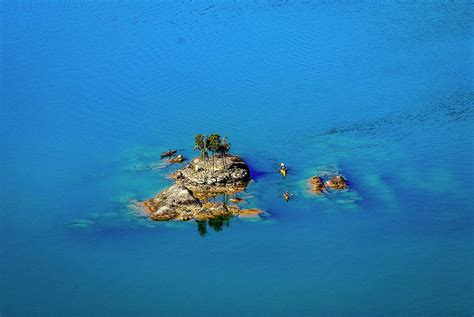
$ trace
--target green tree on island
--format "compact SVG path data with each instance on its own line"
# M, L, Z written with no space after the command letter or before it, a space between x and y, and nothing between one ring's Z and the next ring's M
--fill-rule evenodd
M208 160L208 155L206 145L206 139L205 135L201 134L197 134L195 137L195 143L194 150L199 150L200 152L200 156L204 163L204 166L206 170L208 169L207 158Z
M194 150L199 150L201 153L201 157L204 161L206 159L207 155L207 151L206 147L205 136L201 134L197 134L195 137L195 143Z
M223 160L224 168L227 169L226 164L226 156L230 151L231 146L229 142L228 144L227 137L223 137L219 145L218 150Z
M219 151L219 147L221 144L221 138L219 134L215 133L214 133L207 137L206 142L206 147L212 154L212 173L214 173L214 167L215 167L214 163L215 153L217 153Z

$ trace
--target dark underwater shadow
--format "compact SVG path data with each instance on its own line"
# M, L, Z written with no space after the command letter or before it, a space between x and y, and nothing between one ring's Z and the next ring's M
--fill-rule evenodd
M376 135L382 133L386 136L395 136L403 138L422 129L436 128L458 122L468 121L472 119L474 113L474 109L472 106L474 102L474 94L470 93L460 94L454 94L439 102L428 106L416 108L400 113L394 113L377 118L352 122L341 123L340 125L332 127L315 135L318 137L324 137L339 134L347 134L351 133L369 135Z

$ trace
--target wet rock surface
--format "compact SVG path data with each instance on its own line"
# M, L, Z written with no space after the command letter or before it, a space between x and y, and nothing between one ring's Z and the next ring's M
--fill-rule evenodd
M327 176L329 177L325 182L321 176L314 176L309 179L309 183L311 188L311 192L318 194L323 194L329 190L327 189L338 190L343 190L349 188L348 184L344 177L340 175L334 176Z
M321 177L317 176L314 176L310 178L311 191L314 193L319 194L323 194L326 189L326 188L323 181Z
M326 186L332 189L340 190L348 188L348 185L346 181L343 177L343 176L338 175L329 179L325 184Z
M257 217L263 214L263 211L259 209L253 208L249 209L243 209L239 211L238 215L242 218L252 218Z

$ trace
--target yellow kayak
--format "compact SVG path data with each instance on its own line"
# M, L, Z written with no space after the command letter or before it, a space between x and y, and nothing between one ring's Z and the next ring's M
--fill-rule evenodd
M280 173L281 173L283 177L286 177L287 171L286 169L280 169Z

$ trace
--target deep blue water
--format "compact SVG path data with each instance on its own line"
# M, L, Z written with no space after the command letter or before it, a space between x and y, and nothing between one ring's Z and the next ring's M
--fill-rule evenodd
M473 3L459 1L276 1L224 1L220 2L3 1L1 9L0 164L0 316L197 316L212 315L321 316L469 316L474 313L473 224L474 189L473 156ZM258 221L233 219L218 232L209 227L206 236L199 235L196 223L153 223L130 206L131 200L143 201L171 184L165 177L173 168L160 168L159 153L175 147L188 157L194 155L192 148L195 133L227 134L235 152L251 165L254 181L247 190L248 206L262 208L270 214ZM318 198L308 193L307 178L325 171L339 171L351 182L351 190ZM285 161L291 170L285 180L276 171L280 161ZM296 195L287 204L279 196L287 189Z

